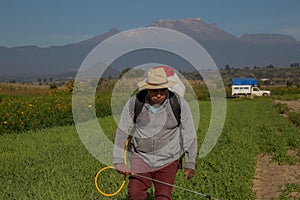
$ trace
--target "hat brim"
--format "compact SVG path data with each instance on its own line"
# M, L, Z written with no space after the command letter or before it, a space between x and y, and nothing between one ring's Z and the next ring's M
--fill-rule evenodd
M168 80L168 82L164 84L151 84L147 83L146 79L144 79L144 80L138 83L139 90L148 89L156 89L171 88L176 84L176 82L172 80Z

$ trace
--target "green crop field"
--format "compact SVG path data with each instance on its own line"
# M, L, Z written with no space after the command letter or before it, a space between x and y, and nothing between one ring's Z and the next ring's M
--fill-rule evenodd
M187 181L183 180L184 175L182 170L177 173L176 185L205 194L210 194L217 199L254 199L255 195L252 191L253 179L255 171L255 158L258 154L265 153L271 155L275 162L292 164L298 162L297 158L290 156L287 150L296 150L300 156L300 129L295 126L288 120L279 115L269 99L264 98L251 100L245 99L228 99L226 119L222 134L212 152L202 159L198 158L195 177ZM98 170L104 166L86 150L79 137L74 126L53 127L22 132L11 132L0 135L0 160L0 199L111 199L126 199L126 186L116 197L105 197L100 195L95 188L93 181ZM210 119L210 101L200 101L201 118L198 133L199 147L202 142L206 133ZM108 137L112 139L116 126L112 116L99 118L100 123ZM204 197L174 188L172 198L182 200L206 199ZM152 199L153 190L149 190L148 199ZM111 175L107 174L107 180L112 179Z

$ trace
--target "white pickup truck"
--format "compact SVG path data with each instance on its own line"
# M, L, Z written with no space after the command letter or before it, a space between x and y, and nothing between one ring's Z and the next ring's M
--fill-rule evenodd
M261 90L257 87L257 80L252 78L233 78L232 81L232 97L249 96L249 97L260 96L269 96L271 95L271 91Z

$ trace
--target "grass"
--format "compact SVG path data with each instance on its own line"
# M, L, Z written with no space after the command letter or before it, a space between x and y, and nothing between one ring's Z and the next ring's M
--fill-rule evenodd
M281 200L294 199L300 199L300 195L299 197L300 191L300 185L298 184L293 184L289 183L285 185L284 189L281 190L281 194L279 198ZM292 194L294 193L297 195L293 197Z
M37 132L30 131L23 134L15 134L2 136L1 141L1 161L0 183L1 187L0 194L0 199L87 199L89 195L91 198L99 196L95 193L90 193L93 189L92 180L95 173L101 165L87 152L76 134L75 128L70 126L57 128L47 129Z
M212 152L203 159L197 158L197 169L195 177L188 181L183 180L184 174L182 170L177 173L176 185L206 194L211 194L214 198L225 199L254 199L255 195L251 190L255 167L255 156L261 152L273 155L273 159L281 163L294 163L294 159L287 154L288 149L300 149L300 138L299 129L291 125L291 123L278 114L268 99L229 99L227 105L227 115L222 134ZM97 171L104 166L86 150L73 126L66 126L62 127L50 128L36 131L29 131L21 134L17 133L6 134L0 136L0 153L0 199L109 199L126 199L126 186L119 195L112 198L104 197L98 194L93 183ZM201 118L198 132L199 148L204 138L210 121L210 102L201 100L200 104ZM111 117L100 118L100 123L108 137L112 140L116 125ZM173 199L182 200L192 200L200 198L200 196L177 189L173 190ZM149 190L149 199L153 199L153 190ZM111 175L107 175L107 179L111 179Z
M3 95L24 95L39 96L48 95L49 91L50 91L50 87L45 85L31 84L12 83L5 83L1 82L0 85L0 94Z

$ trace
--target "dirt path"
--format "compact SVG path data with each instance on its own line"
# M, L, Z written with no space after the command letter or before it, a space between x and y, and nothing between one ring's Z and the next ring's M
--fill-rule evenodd
M286 183L300 184L300 163L293 165L280 165L271 161L271 155L261 155L256 158L257 162L255 176L253 182L253 190L256 194L256 199L260 200L265 199L279 199L281 192L284 188ZM289 107L290 111L300 113L300 100L292 101L278 101L278 100L274 103L285 103ZM300 192L295 192L290 195L291 199L300 198ZM295 156L296 156L296 152L289 151L289 154Z
M253 190L256 194L256 199L260 200L265 199L278 199L280 195L280 190L284 189L285 184L289 183L300 184L300 163L293 165L279 165L271 161L271 156L267 155L261 155L257 157L256 173L253 182L254 183ZM300 193L294 193L292 197L300 198Z
M300 113L300 99L292 101L282 100L275 100L274 103L282 103L287 105L291 112L292 111L298 113Z

